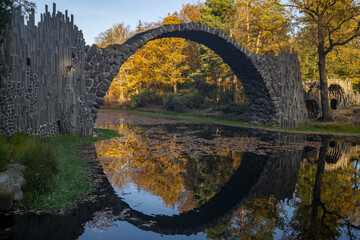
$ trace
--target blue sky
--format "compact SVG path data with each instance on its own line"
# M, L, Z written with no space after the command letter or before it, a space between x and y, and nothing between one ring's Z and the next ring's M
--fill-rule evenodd
M96 35L118 23L124 23L129 25L133 30L140 19L143 22L155 22L167 16L167 14L181 9L183 4L189 3L193 3L193 0L101 0L51 0L31 0L37 4L36 22L40 20L40 13L45 12L45 4L49 5L49 11L52 12L52 6L54 1L56 3L57 11L65 12L65 10L74 15L75 23L83 32L86 44L92 44Z

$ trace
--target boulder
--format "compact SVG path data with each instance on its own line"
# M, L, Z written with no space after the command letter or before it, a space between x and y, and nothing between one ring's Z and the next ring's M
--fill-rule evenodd
M14 195L14 201L18 201L23 199L23 191L22 193L20 185L16 184L13 185Z
M7 164L6 167L7 170L14 170L19 172L24 173L26 169L26 166L25 166L18 164Z
M4 211L8 210L13 206L14 198L14 189L11 183L11 180L9 176L5 174L0 174L0 211Z
M26 167L19 164L9 164L6 166L7 170L1 174L6 174L10 177L11 181L11 182L14 186L15 184L20 186L24 184L25 181L23 177L23 174L26 168Z
M8 164L6 167L7 171L0 173L0 211L6 211L10 209L13 205L13 202L16 201L21 200L23 197L23 193L21 190L21 186L25 181L23 176L24 172L26 169L26 167L19 164Z

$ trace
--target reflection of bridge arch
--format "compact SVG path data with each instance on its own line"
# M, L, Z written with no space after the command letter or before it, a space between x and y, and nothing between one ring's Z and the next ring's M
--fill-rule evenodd
M74 213L63 215L46 214L42 215L22 215L18 216L15 222L15 230L11 236L15 239L77 239L83 232L84 224L92 219L94 213L108 209L114 217L109 221L126 221L143 230L150 230L157 233L170 235L179 234L191 235L203 230L208 227L212 227L216 221L225 217L235 208L245 200L254 185L259 180L267 161L268 156L261 156L253 154L246 154L246 159L224 187L210 200L199 208L178 215L170 216L158 215L154 216L144 214L138 211L131 209L130 206L117 196L106 176L98 173L100 178L96 180L99 184L96 189L97 201L90 201L77 207ZM28 225L29 218L33 224L31 228L23 226ZM98 170L102 172L100 165ZM64 229L60 233L58 229ZM22 231L17 230L19 227Z
M234 73L243 84L246 96L249 102L249 121L256 124L279 126L296 126L303 123L306 117L300 75L298 60L296 54L282 53L278 56L262 56L251 53L233 39L227 36L220 30L203 25L199 23L184 23L173 25L166 25L143 32L134 36L121 45L111 45L102 49L94 45L87 51L85 67L90 105L95 119L99 108L108 89L114 78L118 73L121 65L139 49L150 41L163 38L174 37L186 39L203 44L211 49L219 55L230 67Z
M267 155L258 155L253 153L245 152L242 159L240 166L218 193L207 202L199 207L192 210L171 216L159 215L147 215L128 207L125 218L122 217L118 220L125 220L142 229L164 234L176 234L180 233L190 235L201 231L214 225L218 221L228 217L232 212L235 209L245 201L250 200L254 198L274 196L279 200L291 197L295 188L295 185L302 155L302 150L294 150L296 151L284 152L281 151ZM297 142L299 139L293 139L286 134L274 135L270 134L269 138L274 139L285 138L289 141ZM115 211L114 215L122 215L123 209L119 207L119 211ZM110 206L115 206L121 202L116 198ZM252 134L257 135L256 131Z
M232 175L228 182L213 198L203 205L196 209L173 216L167 216L159 215L155 216L147 215L132 209L116 195L106 176L102 174L102 167L98 165L98 173L93 175L98 185L96 189L96 202L91 201L84 204L80 204L72 213L61 216L51 214L39 215L18 215L14 221L16 223L13 234L14 239L76 239L84 232L84 224L94 218L93 214L99 212L110 212L110 216L109 221L126 221L144 230L150 230L157 233L166 234L181 234L190 235L214 226L218 220L227 219L237 207L245 201L260 197L267 197L274 194L277 199L282 199L289 198L293 193L297 177L297 173L302 155L300 151L293 151L290 156L281 151L267 155L259 155L251 153L244 153L241 164L237 171ZM84 152L92 152L96 155L95 148L92 146ZM298 141L285 134L283 138L296 142ZM282 138L282 133L278 136L266 135L272 139ZM33 223L31 228L25 227L30 220ZM58 229L64 229L60 233ZM23 229L19 232L17 229ZM257 135L258 131L253 134ZM287 195L283 194L287 191Z
M267 156L261 156L249 153L244 153L244 161L239 168L231 177L226 185L212 198L206 203L197 208L180 214L171 216L159 215L147 215L132 209L127 212L128 216L127 221L142 229L164 234L175 234L181 232L190 235L198 232L210 226L218 220L224 217L245 200L252 188L257 182L262 173L267 160Z

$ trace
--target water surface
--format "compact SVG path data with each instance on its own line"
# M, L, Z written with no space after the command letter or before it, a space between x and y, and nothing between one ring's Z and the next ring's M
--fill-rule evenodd
M32 215L3 217L2 223L6 226L0 235L15 239L112 239L246 239L360 239L360 165L359 161L360 141L355 137L347 137L285 133L208 124L193 123L184 121L164 121L142 117L141 121L136 122L136 116L113 112L111 119L101 118L96 127L117 129L123 136L95 143L95 149L101 165L111 186L99 192L99 199L88 206L81 206L73 213L62 216L44 215L40 216Z

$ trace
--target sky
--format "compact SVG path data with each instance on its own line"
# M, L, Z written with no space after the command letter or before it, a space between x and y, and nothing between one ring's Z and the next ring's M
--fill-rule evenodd
M53 1L56 3L56 10L65 13L65 10L74 15L74 22L83 32L86 44L93 44L96 36L100 33L110 28L115 24L124 23L134 29L140 20L143 22L156 22L167 16L169 12L172 13L181 9L183 4L193 3L193 0L101 0L31 0L37 5L35 22L40 21L40 14L45 12L45 5L49 5L49 12L52 12Z

